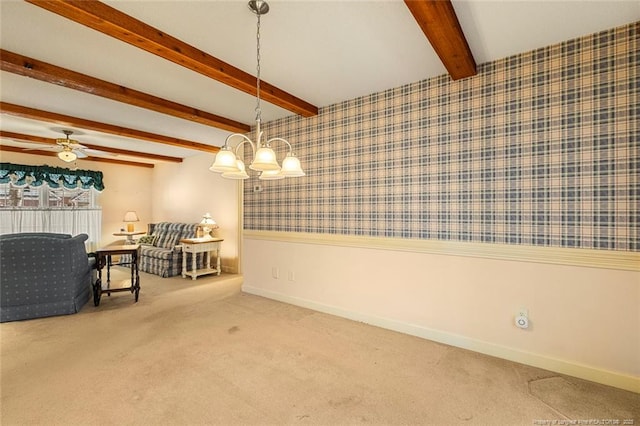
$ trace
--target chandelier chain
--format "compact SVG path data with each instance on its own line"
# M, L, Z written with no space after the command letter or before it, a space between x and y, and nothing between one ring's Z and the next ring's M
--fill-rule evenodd
M257 72L256 77L257 81L256 86L257 92L255 113L256 111L256 121L261 121L261 115L260 100L261 102L260 91L261 87L260 86L261 75L260 60L260 13L257 13L257 21L256 44L257 45L256 54L257 63L256 70Z

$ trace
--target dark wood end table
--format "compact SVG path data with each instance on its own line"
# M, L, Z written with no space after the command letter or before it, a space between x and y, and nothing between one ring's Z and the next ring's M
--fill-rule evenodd
M112 292L129 291L135 295L135 302L139 301L138 300L140 288L140 283L138 261L140 250L140 245L115 245L101 248L96 251L96 265L98 276L97 280L93 285L93 291L94 305L99 306L102 293L111 294ZM130 286L126 287L111 288L111 282L110 269L113 264L112 259L112 255L130 255L130 261L124 264L120 262L120 265L129 265L131 270L131 275ZM103 284L102 275L102 270L106 265L106 282Z

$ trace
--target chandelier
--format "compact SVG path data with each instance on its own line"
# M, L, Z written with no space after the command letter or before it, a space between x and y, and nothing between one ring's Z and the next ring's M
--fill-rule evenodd
M286 177L297 177L305 175L301 167L299 159L295 155L289 142L285 139L276 137L263 142L261 129L260 86L260 16L269 12L269 6L265 0L252 0L247 4L251 11L257 15L257 23L256 42L257 48L256 109L256 142L251 141L247 136L239 133L232 134L227 137L224 144L216 155L215 161L209 169L214 172L222 173L222 177L230 179L245 179L250 178L246 171L244 162L238 156L239 148L246 143L250 145L254 158L248 168L261 172L258 179L267 180L282 179ZM284 142L288 147L288 152L282 162L282 168L277 161L276 154L270 145L276 142ZM233 150L230 144L232 139L240 139L239 144Z

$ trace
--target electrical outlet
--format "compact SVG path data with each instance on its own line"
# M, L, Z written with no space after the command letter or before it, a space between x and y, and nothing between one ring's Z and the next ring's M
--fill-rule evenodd
M288 271L288 280L291 282L295 282L295 272L293 271Z
M516 327L523 329L527 329L529 327L528 310L526 309L520 309L516 315L514 320Z
M277 279L279 279L279 268L275 267L272 267L272 278Z

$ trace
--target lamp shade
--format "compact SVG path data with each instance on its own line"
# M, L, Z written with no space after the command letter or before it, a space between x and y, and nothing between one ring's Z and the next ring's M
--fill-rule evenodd
M139 221L139 219L136 212L134 211L127 211L125 214L123 221L126 222L135 222Z
M251 163L250 168L257 171L270 171L274 170L276 171L280 170L280 166L277 162L275 153L270 147L266 146L261 146L256 152L254 161Z
M217 225L215 221L212 217L210 213L206 213L203 217L202 221L200 222L202 225L206 225L211 228L213 228L217 227Z
M224 145L216 155L215 160L209 170L220 173L229 172L234 172L238 171L236 163L236 157L230 147Z

